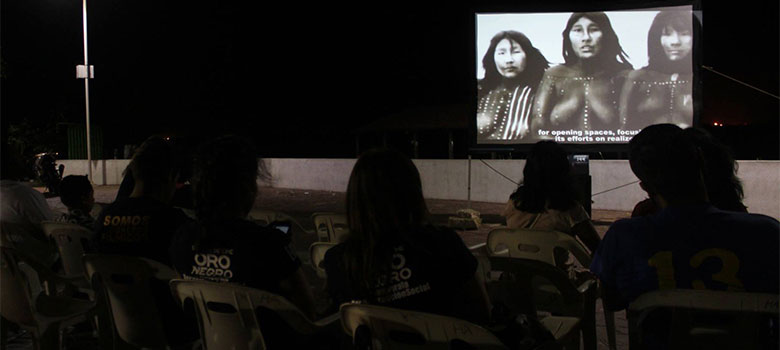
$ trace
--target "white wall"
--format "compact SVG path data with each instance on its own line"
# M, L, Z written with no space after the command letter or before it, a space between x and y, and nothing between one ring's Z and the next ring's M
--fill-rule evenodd
M128 159L112 159L108 160L92 160L93 183L97 185L117 185L121 183L122 179L122 173L131 160ZM88 175L87 160L58 160L57 163L65 165L64 176L71 175Z
M274 158L265 160L273 177L272 187L320 190L342 192L346 191L349 175L356 159L286 159ZM640 188L626 160L590 160L590 173L592 178L593 208L630 211L636 203L647 197ZM738 175L742 179L745 192L744 203L752 213L760 213L780 219L780 161L739 161ZM471 200L504 203L517 186L496 171L517 182L521 179L525 160L471 160ZM429 198L463 200L468 199L468 160L413 160L420 171L425 196ZM121 174L130 160L93 160L94 183L100 185L115 185L121 183ZM87 174L86 160L61 160L57 162L65 165L65 175L76 174Z
M780 162L776 161L739 161L738 175L742 181L745 197L743 203L748 207L748 211L752 213L761 213L776 218L780 218Z

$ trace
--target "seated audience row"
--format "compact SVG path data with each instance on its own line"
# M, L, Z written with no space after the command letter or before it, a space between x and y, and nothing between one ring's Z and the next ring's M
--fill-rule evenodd
M524 168L522 183L510 197L504 212L509 227L559 231L579 238L595 254L590 270L597 275L606 291L605 308L621 310L643 293L665 287L778 293L780 227L776 219L744 212L741 184L735 175L735 162L713 138L699 131L666 124L647 127L630 141L630 166L650 198L635 209L635 218L615 221L601 241L578 198L565 150L553 141L541 141L532 147ZM246 219L258 194L257 182L271 179L250 140L226 135L202 144L191 163L174 142L156 136L145 141L133 156L116 201L104 208L94 223L89 215L95 195L86 176L68 176L61 183L61 199L69 211L60 219L92 227L95 234L88 251L146 257L173 267L184 278L245 285L285 296L313 320L316 316L314 299L289 235ZM475 258L454 230L432 225L417 168L409 158L392 150L372 150L359 157L348 181L346 208L350 234L326 253L324 260L332 313L342 303L354 301L453 316L486 326L494 322L491 304ZM57 258L54 250L35 250L47 246L39 222L55 218L40 193L12 179L4 151L2 191L2 237L19 245L32 244L28 250L52 266ZM191 343L198 335L192 319L174 304L167 285L153 286L172 345ZM297 341L270 324L267 339L270 348L283 347ZM574 273L567 252L556 252L556 264L575 278L581 271ZM177 207L194 209L194 220Z

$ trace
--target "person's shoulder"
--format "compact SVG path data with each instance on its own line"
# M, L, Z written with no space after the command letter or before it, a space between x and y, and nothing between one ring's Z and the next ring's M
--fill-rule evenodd
M622 218L615 221L610 225L605 236L606 240L608 236L621 235L633 235L640 234L650 228L652 225L649 217L635 217L633 218Z
M194 237L200 234L204 228L199 222L195 221L185 223L177 228L174 236L178 239L182 239L185 240L189 238Z
M285 235L283 232L275 228L261 225L253 221L244 219L233 219L220 222L222 226L221 230L239 239L245 240L269 242L270 241L284 241Z
M776 219L763 214L728 211L717 210L721 217L722 221L730 222L733 225L741 226L751 230L754 232L762 232L780 234L780 222Z
M421 233L433 236L434 237L443 237L450 238L459 237L459 235L451 228L445 226L431 225L425 225L420 229Z
M565 77L572 77L576 76L579 72L572 68L563 64L559 64L550 68L545 71L544 76L545 77L553 78L558 77L564 78Z
M419 229L416 235L421 238L420 242L424 244L429 249L433 251L442 250L447 251L451 251L451 248L455 248L461 246L466 246L459 234L451 228L445 226L429 225L425 225Z

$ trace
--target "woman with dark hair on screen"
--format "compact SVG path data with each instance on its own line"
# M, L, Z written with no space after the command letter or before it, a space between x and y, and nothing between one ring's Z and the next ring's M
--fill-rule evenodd
M612 131L614 134L620 125L618 110L618 95L623 85L625 77L632 68L607 15L601 11L571 14L563 33L563 55L565 63L551 68L545 72L535 100L532 122L532 131L534 138L553 139L551 131L564 132L562 136L575 135L579 131L583 137L585 131Z
M655 17L648 32L648 65L629 74L622 90L620 102L620 114L621 122L626 130L639 130L648 125L664 123L675 124L683 128L691 125L693 117L692 84L692 58L694 32L698 27L698 21L693 20L693 16L690 11L670 11L660 11Z
M600 241L599 237L587 213L583 207L577 200L578 196L572 176L572 170L565 151L560 145L553 141L541 141L533 145L528 155L523 172L523 182L511 196L502 215L506 217L507 226L511 228L524 228L548 231L558 231L579 238L591 252L595 251ZM571 270L571 265L567 263L569 256L567 252L556 252L555 257L557 266L566 270Z
M362 155L353 168L347 188L347 211L350 233L344 241L330 249L325 255L324 264L327 274L327 289L335 305L351 301L358 301L398 308L453 316L484 324L490 317L490 304L484 285L477 273L477 261L454 230L432 226L428 220L429 213L425 202L419 173L410 159L393 150L372 150Z
M503 31L496 34L492 39L485 55L481 61L486 74L478 84L479 103L477 113L478 140L516 140L525 136L529 130L529 117L531 113L534 95L544 72L549 66L549 62L524 34L516 31Z

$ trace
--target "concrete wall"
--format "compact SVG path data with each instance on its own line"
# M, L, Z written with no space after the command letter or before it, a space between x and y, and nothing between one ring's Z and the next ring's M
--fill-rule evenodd
M92 160L93 183L97 185L117 185L121 183L122 179L122 173L131 160L128 159L112 159L108 160ZM87 160L58 160L57 163L65 165L64 175L87 175L89 171L87 165Z
M273 187L319 190L342 192L346 191L349 175L356 159L283 159L275 158L265 160L274 178ZM590 160L590 171L592 179L593 208L630 211L636 203L647 197L641 189L626 160ZM745 205L753 212L780 218L780 161L739 161L739 176L743 182L745 193ZM521 179L524 160L471 160L471 200L489 202L505 202L517 185L511 181L517 182ZM421 174L425 196L429 198L463 200L468 199L468 160L414 160ZM130 160L93 160L94 182L99 185L115 185L121 182L121 174ZM65 174L87 174L86 160L60 160L60 164L65 164Z

